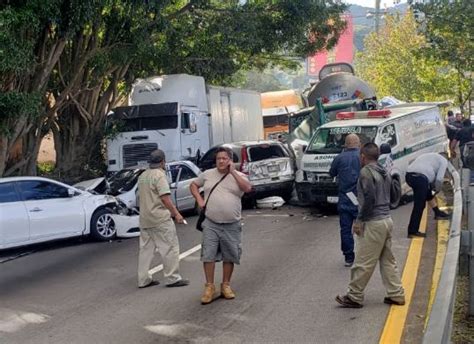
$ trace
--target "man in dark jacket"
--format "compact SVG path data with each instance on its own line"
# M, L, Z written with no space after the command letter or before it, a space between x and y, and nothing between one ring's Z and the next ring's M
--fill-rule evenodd
M348 194L355 199L357 192L357 181L359 176L360 166L359 150L360 146L360 142L359 137L355 134L348 134L345 139L345 150L337 156L333 161L329 172L332 177L338 177L338 184L339 194L338 208L340 224L341 249L345 259L345 266L349 267L352 266L354 259L354 241L352 231L352 225L357 216L358 211L357 204L350 200Z
M459 142L459 149L461 157L461 160L464 166L464 156L463 152L464 150L464 146L469 142L474 141L474 129L472 128L472 124L470 119L464 119L462 123L463 127L456 133L453 139L450 143L451 156L456 157L456 146Z
M378 146L373 143L368 143L363 146L360 157L362 168L357 186L358 190L359 213L353 230L356 235L356 248L354 265L351 270L351 281L346 295L338 295L335 300L345 308L361 308L364 297L364 291L378 262L380 266L380 270L387 295L384 299L385 304L405 305L404 289L402 285L396 261L391 249L391 243L393 224L390 214L390 192L391 178L382 166L378 164L379 152Z

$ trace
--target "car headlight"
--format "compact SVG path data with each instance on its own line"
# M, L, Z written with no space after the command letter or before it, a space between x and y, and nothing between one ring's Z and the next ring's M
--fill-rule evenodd
M300 170L298 170L295 174L295 181L299 183L304 181L304 171Z

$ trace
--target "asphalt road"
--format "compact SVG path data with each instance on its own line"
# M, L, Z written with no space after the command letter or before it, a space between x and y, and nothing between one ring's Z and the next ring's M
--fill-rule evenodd
M244 231L242 264L236 268L232 285L237 295L235 301L219 299L207 306L200 305L200 297L204 282L198 251L181 261L181 274L191 280L191 285L183 288L166 288L162 285L145 289L137 289L136 284L138 241L134 239L103 243L75 240L0 253L0 343L11 343L244 343L377 343L390 307L382 303L384 290L377 268L368 287L364 308L355 310L339 308L333 298L339 293L344 293L350 276L350 269L344 267L340 246L337 214L320 218L308 208L284 207L277 210L249 210L244 213ZM410 240L406 238L406 228L411 208L411 204L401 207L392 213L395 225L393 249L399 262L403 267ZM200 243L200 233L194 229L195 217L191 217L187 226L179 226L178 231L182 253ZM218 283L222 272L219 266L216 276ZM162 278L159 272L155 277Z

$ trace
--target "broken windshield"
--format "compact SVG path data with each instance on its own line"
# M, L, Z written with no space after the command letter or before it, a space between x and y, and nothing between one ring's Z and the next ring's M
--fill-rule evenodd
M306 151L307 153L318 154L337 154L343 151L346 136L352 133L358 135L362 145L366 143L374 141L377 131L377 127L373 126L351 126L349 127L319 128L313 137Z

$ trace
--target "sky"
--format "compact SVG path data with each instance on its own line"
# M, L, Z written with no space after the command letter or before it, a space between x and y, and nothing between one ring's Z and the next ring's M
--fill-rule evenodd
M375 8L375 0L346 0L343 2L345 2L349 4L355 4L366 7L370 7ZM394 0L381 0L381 8L390 7L392 7L394 4ZM407 1L405 0L401 0L401 3L405 3Z

